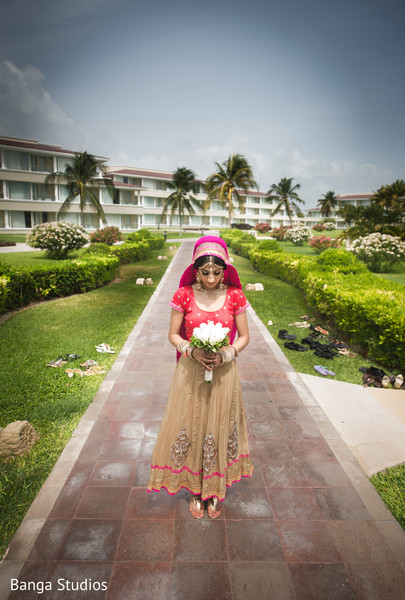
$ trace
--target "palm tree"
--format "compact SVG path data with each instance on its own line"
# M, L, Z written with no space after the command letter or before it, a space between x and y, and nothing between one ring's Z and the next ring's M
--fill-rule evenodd
M194 205L201 211L203 207L203 203L194 197L191 193L198 193L199 185L195 180L195 173L191 170L185 167L179 167L173 174L173 180L166 185L170 188L176 191L169 195L165 201L162 212L162 216L165 216L170 209L170 221L176 212L178 212L180 229L180 235L182 235L182 222L185 210L193 217L196 213Z
M98 197L95 193L95 188L105 187L112 197L115 190L112 180L104 175L107 171L103 161L86 152L76 152L73 164L67 164L64 171L57 171L50 174L46 177L45 183L65 183L68 194L59 211L58 216L66 212L75 198L79 197L81 218L81 225L84 226L84 210L86 202L92 204L95 208L99 217L106 223L106 218Z
M244 203L244 198L240 195L239 190L243 190L246 194L253 187L258 189L258 185L254 179L253 170L245 157L239 154L234 154L221 164L215 162L218 171L208 177L205 185L207 196L205 205L209 206L214 199L218 199L222 205L227 206L228 210L228 227L231 228L232 208L233 199L237 201L239 205Z
M401 179L390 184L381 187L372 195L372 201L381 207L387 209L395 209L403 212L405 208L405 181Z
M272 213L272 217L276 214L284 207L291 224L292 222L292 208L299 214L300 209L296 202L305 202L298 196L297 191L301 188L300 184L292 185L293 178L282 178L278 184L272 184L271 188L267 192L269 199L274 199L279 202Z
M322 216L324 216L328 218L331 214L336 208L338 206L339 200L337 199L340 197L336 195L334 191L329 191L325 194L323 194L323 198L317 200L317 204L320 208L320 212Z

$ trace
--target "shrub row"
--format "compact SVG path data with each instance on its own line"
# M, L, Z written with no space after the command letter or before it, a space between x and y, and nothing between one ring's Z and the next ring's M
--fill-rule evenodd
M303 291L308 301L321 314L334 321L338 329L352 341L365 349L371 358L391 368L403 369L405 365L405 292L403 286L380 278L370 272L351 254L343 250L328 249L317 258L292 254L262 251L253 248L250 253L251 262L258 271L294 284Z
M115 257L105 257L100 256L91 258L93 260L80 259L61 261L51 266L31 266L15 268L5 267L2 279L6 280L6 292L2 308L11 309L26 305L31 301L71 295L77 293L82 293L104 285L113 279L119 266L119 260Z
M149 238L145 236L140 236L138 241L128 241L121 245L112 247L102 243L94 243L84 251L81 259L58 261L53 266L43 266L11 267L3 263L0 264L0 312L27 305L31 301L65 296L86 292L101 286L113 280L120 264L125 264L144 260L150 257L151 249L160 249L164 244L164 238Z

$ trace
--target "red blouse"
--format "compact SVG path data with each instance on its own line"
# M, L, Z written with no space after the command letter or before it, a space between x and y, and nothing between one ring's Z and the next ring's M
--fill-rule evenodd
M216 323L220 322L224 327L228 327L231 331L235 317L243 312L248 308L249 304L242 290L235 287L228 287L226 297L222 308L214 311L207 311L198 307L195 300L192 286L184 286L176 291L170 304L171 307L184 314L184 322L187 340L190 341L194 328L199 327L202 323L210 321Z

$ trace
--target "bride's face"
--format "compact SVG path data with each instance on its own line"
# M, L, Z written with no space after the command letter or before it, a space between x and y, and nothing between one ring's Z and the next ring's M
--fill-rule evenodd
M215 266L213 267L209 267L203 267L198 269L201 278L201 282L205 287L209 289L213 289L217 287L221 281L223 273L223 268Z

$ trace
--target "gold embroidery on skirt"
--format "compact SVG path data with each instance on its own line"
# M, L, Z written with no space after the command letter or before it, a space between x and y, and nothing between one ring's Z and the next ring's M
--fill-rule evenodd
M228 440L227 457L228 462L234 462L238 457L239 450L238 435L238 427L236 423L232 429L231 434Z
M173 463L176 467L180 467L189 455L191 444L188 437L187 433L184 428L179 434L177 438L177 441L172 444L171 449L170 457Z
M209 432L205 437L204 441L203 452L203 470L207 475L212 469L214 464L215 464L218 451L215 446L215 442L214 437L212 432Z

